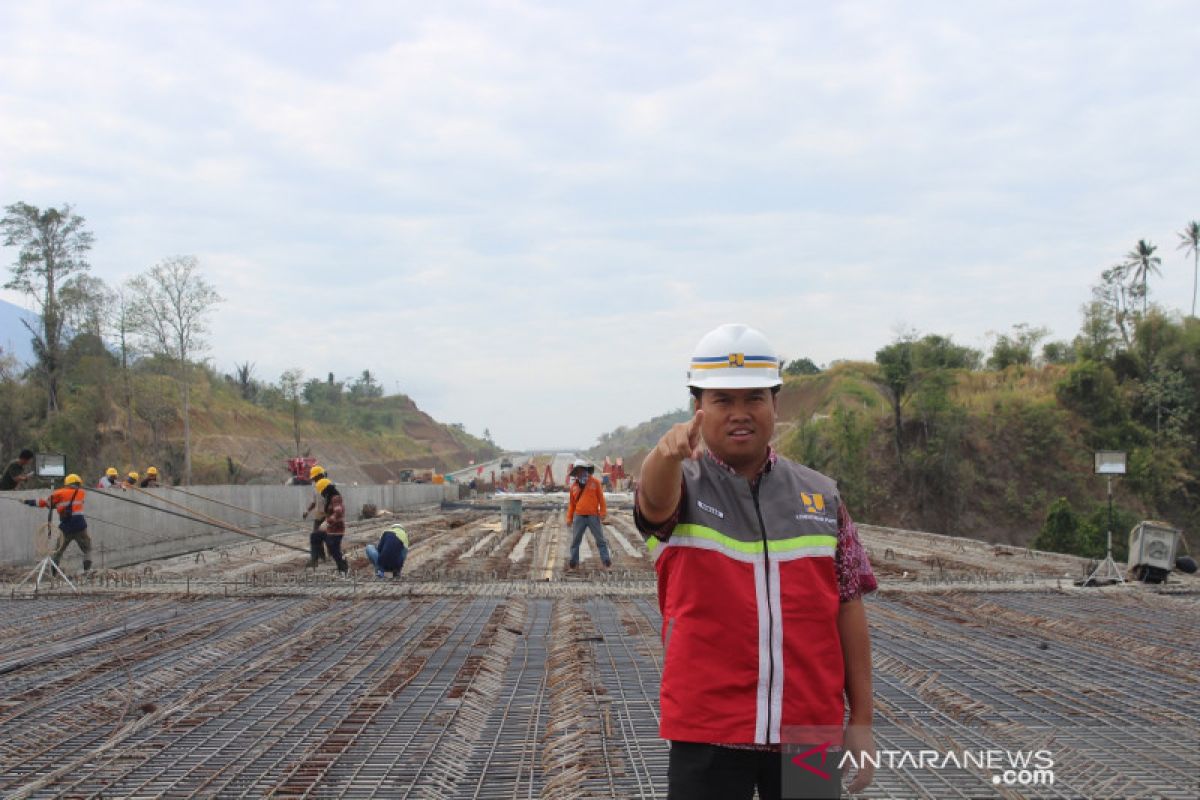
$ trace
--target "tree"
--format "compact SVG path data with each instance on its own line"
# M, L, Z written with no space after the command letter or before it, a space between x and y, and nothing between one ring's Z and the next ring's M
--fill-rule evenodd
M1002 334L998 335L991 356L988 360L988 368L996 370L1002 370L1013 365L1028 365L1032 363L1034 350L1038 343L1048 335L1049 331L1044 328L1033 328L1024 322L1013 326L1012 335Z
M251 402L255 402L259 396L260 385L253 375L255 366L251 361L240 364L234 363L234 376L229 376L232 384L236 387L242 399Z
M928 334L916 342L913 354L915 366L921 369L960 369L973 370L978 369L981 359L981 353L973 348L957 345L952 341L952 337L935 334Z
M1189 253L1193 256L1194 264L1193 297L1191 311L1191 316L1196 317L1197 282L1200 277L1200 221L1191 221L1185 227L1184 231L1178 234L1181 240L1177 248L1185 250L1185 256Z
M374 375L369 369L365 369L361 374L350 386L350 394L353 399L366 399L383 397L383 388Z
M1067 499L1061 497L1053 503L1041 528L1033 543L1035 549L1052 552L1067 553L1075 553L1079 546L1079 538L1080 520Z
M85 219L73 213L69 204L43 211L22 201L6 207L6 214L0 224L5 246L19 248L18 260L11 268L12 278L3 286L30 296L38 307L40 318L37 328L23 321L34 337L33 344L39 369L46 382L48 415L59 410L58 392L62 369L64 319L67 315L62 296L63 289L69 289L73 277L82 275L90 269L85 256L94 243L94 235L85 228Z
M788 362L783 371L784 374L790 376L819 374L822 370L810 359L806 357Z
M1116 347L1117 327L1112 307L1102 299L1095 299L1081 307L1083 321L1079 335L1073 341L1074 348L1081 360L1088 360L1102 362L1110 358ZM1094 297L1100 295L1102 290L1096 286L1093 290ZM1126 345L1130 344L1126 335Z
M193 256L176 256L161 261L146 273L133 279L130 285L136 293L133 310L135 327L152 350L174 362L183 405L184 450L184 484L191 484L190 411L190 361L207 348L203 336L207 333L206 318L211 310L222 298L199 273L199 261Z
M109 309L111 316L109 322L117 341L122 378L125 425L124 436L129 449L128 460L130 464L137 463L135 444L136 440L133 434L133 416L135 412L135 401L130 370L130 362L134 352L132 340L134 329L132 291L131 287L123 287L117 291Z
M1130 333L1126 324L1133 299L1131 291L1127 283L1129 268L1126 264L1117 264L1102 272L1102 283L1093 288L1094 302L1109 310L1115 325L1126 347L1131 345Z
M913 342L911 337L904 336L892 344L876 352L875 359L880 368L879 377L875 380L885 391L892 403L894 419L894 441L898 464L903 466L902 427L902 404L914 385Z
M1134 286L1140 285L1143 307L1143 314L1147 312L1148 294L1148 277L1152 273L1162 276L1159 267L1162 258L1153 255L1157 247L1142 238L1133 249L1126 256L1125 266L1129 268L1131 280Z
M280 380L280 388L285 399L290 404L293 418L293 430L297 457L301 455L301 449L299 428L300 402L302 394L303 371L297 368L291 368L282 373Z

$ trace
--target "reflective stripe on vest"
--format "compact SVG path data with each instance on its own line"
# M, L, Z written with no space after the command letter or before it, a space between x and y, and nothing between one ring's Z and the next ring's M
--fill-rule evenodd
M655 537L647 538L647 548L655 560L665 547L674 546L694 547L718 551L727 556L742 561L750 562L761 560L763 552L762 540L750 542L737 540L705 526L685 523L677 525L667 542L663 542ZM806 557L835 557L837 542L836 536L820 535L806 535L787 539L768 540L766 544L774 562Z

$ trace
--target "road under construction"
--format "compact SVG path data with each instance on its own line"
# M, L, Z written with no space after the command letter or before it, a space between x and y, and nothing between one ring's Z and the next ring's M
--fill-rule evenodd
M109 797L654 798L666 795L667 746L657 735L662 649L653 565L633 525L629 495L612 494L607 528L614 567L604 570L586 539L579 572L565 571L568 537L561 494L481 498L396 511L390 518L353 521L346 536L351 575L340 578L331 566L305 570L306 531L264 528L264 537L90 574L74 590L59 579L32 585L26 568L4 568L0 645L0 793L5 797ZM1090 567L1080 559L936 535L861 525L860 532L882 586L867 602L873 646L878 749L896 752L987 750L1011 753L1045 750L1053 754L1052 780L1025 786L990 768L939 769L903 761L880 767L867 797L1195 797L1200 773L1200 658L1196 644L1200 580L1175 574L1166 585L1075 586ZM362 549L395 520L407 528L414 543L401 580L376 580ZM504 518L500 499L522 500L520 520Z

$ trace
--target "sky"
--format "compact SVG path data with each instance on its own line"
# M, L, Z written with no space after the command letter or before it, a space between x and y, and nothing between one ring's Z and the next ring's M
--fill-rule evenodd
M212 313L207 358L223 373L251 361L259 378L276 382L285 368L346 379L369 369L436 418L516 449L590 446L599 434L685 405L687 360L702 334L726 321L759 327L785 359L866 360L905 330L943 334L982 350L1018 322L1047 327L1055 340L1073 338L1097 277L1144 237L1159 246L1163 275L1151 283L1151 300L1174 312L1191 310L1192 265L1176 247L1178 231L1200 215L1200 17L1193 2L613 2L85 2L0 3L0 204L73 205L96 236L91 271L113 287L173 255L192 254L225 300Z

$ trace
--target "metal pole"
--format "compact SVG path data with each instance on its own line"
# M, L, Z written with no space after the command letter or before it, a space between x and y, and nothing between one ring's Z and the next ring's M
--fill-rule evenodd
M1107 479L1108 503L1108 523L1106 553L1107 557L1111 559L1112 550L1113 505L1112 478L1110 474Z

